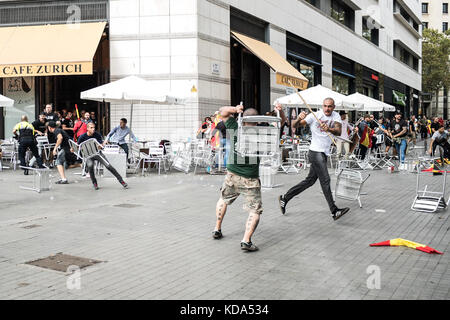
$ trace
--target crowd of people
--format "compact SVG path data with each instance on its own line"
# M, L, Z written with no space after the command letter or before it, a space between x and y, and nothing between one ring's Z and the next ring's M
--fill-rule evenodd
M25 175L29 175L29 168L37 164L37 168L42 169L55 166L60 176L56 184L69 184L65 174L66 168L81 166L81 161L75 154L69 140L71 140L78 144L80 144L90 139L95 139L98 143L99 149L104 148L106 144L115 144L120 146L125 152L128 158L129 153L127 144L124 140L128 134L135 142L137 139L131 130L127 126L127 119L124 118L120 120L120 124L111 131L104 141L102 135L96 131L98 124L95 112L81 111L80 118L76 117L73 111L63 110L60 112L53 110L52 104L47 104L36 120L30 123L28 117L24 115L19 123L14 127L13 134L19 143L18 148L18 154L21 168L23 169ZM86 171L83 175L91 178L95 190L98 190L98 184L93 170L95 161L99 162L114 175L124 188L129 187L122 178L101 153L100 149L99 156L91 157L86 164ZM53 146L51 152L46 159L43 159L44 155L38 151L38 147L37 136L47 136L49 145ZM26 153L29 149L34 157L29 161L26 160Z
M378 154L384 153L388 154L392 148L392 156L400 160L400 170L406 169L405 160L408 146L412 143L415 145L419 136L423 141L432 138L429 149L425 150L431 155L434 155L436 148L439 143L444 146L444 150L448 150L444 140L441 144L442 136L449 127L450 122L437 117L431 121L425 116L417 118L413 115L408 119L403 119L402 113L396 113L392 119L382 117L376 120L374 114L365 114L354 126L349 123L347 119L347 113L341 110L340 114L343 126L343 130L337 142L337 154L347 158L352 155L354 150L358 147L358 151L356 155L363 161L366 157L368 150Z

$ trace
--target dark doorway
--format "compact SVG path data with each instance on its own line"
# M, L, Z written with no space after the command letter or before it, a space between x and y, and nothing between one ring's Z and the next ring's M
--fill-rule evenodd
M232 105L237 105L242 101L246 107L256 108L261 113L260 92L260 67L261 61L254 55L233 39L232 42L232 57L231 61L232 77L231 89L232 93Z

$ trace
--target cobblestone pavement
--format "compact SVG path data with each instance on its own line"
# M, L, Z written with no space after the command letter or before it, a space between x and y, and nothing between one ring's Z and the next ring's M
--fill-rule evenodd
M222 241L213 240L211 235L215 221L215 206L224 176L171 174L128 178L130 189L124 191L114 179L99 179L100 191L93 191L89 180L76 175L74 170L69 170L70 185L54 185L51 191L40 193L20 190L19 186L30 182L32 178L7 170L0 173L0 299L15 299L250 299L450 299L450 222L448 210L432 214L410 211L416 188L416 175L408 173L389 174L385 171L373 171L364 187L363 210L354 202L338 200L338 206L349 205L352 211L335 223L330 216L319 183L289 203L287 214L283 216L278 209L277 197L306 176L307 172L290 175L280 174L275 177L282 187L263 191L264 212L253 240L261 251L250 253L239 250L247 215L242 209L242 198L231 206L224 220ZM73 289L73 275L31 266L24 263L60 253L104 261L81 271L80 289ZM428 245L445 254L432 255L405 247L369 247L370 243L394 239L402 238ZM439 189L442 177L429 176L426 182L432 187ZM375 274L380 273L380 289L369 289ZM332 187L337 180L332 174Z

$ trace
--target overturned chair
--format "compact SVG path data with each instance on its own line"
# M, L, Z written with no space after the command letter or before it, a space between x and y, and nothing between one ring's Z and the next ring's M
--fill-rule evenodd
M25 190L34 191L38 193L40 193L43 191L49 191L50 189L50 174L51 170L47 168L42 168L42 169L30 167L26 167L20 166L22 169L27 170L33 172L33 185L32 187L28 187L20 186L20 188Z
M440 210L446 210L449 203L445 199L447 172L445 169L442 173L442 191L431 191L428 189L428 185L425 185L422 190L421 183L421 176L430 175L434 173L432 172L422 173L419 166L418 169L416 188L416 196L412 205L411 209L414 211L432 213L434 213ZM439 176L435 176L434 178L439 178Z

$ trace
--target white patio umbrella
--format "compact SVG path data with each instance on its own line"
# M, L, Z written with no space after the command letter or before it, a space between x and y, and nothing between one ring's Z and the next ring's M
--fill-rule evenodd
M383 102L367 96L359 93L354 93L354 94L347 96L347 100L351 102L358 103L363 103L363 109L358 111L367 112L377 112L388 111L395 112L396 108L393 106Z
M0 107L12 107L14 104L14 100L11 99L2 95L0 95Z
M300 92L301 95L311 108L319 109L322 108L324 99L327 98L333 98L336 106L336 110L340 110L355 111L361 110L364 106L362 102L356 102L348 101L346 96L323 86L317 84L317 86L309 88ZM306 107L306 106L297 93L295 93L275 100L274 105L278 103L284 106L297 107Z
M152 104L169 105L182 104L185 100L182 98L177 98L167 94L159 92L150 82L136 76L131 76L85 91L80 94L81 99L113 103L131 103L130 116L130 128L132 127L133 109L133 104Z

